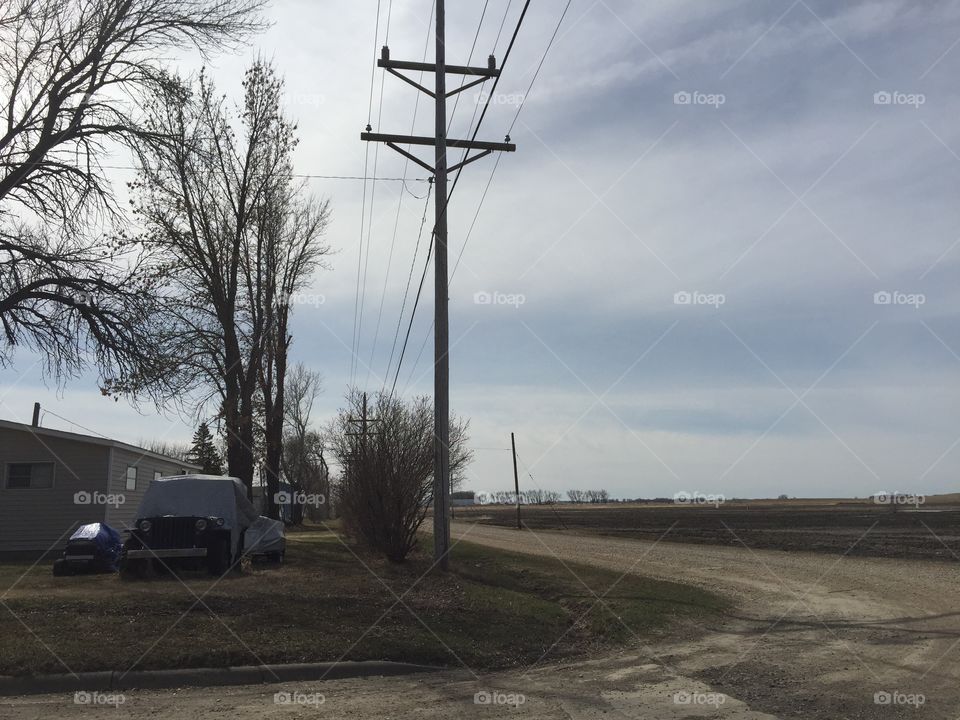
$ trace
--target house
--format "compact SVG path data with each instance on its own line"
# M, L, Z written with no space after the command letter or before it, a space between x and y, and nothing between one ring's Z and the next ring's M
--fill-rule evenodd
M105 522L122 533L133 523L140 500L150 481L155 478L200 471L198 466L115 440L8 421L0 421L0 552L37 556L61 548L77 525L93 522Z

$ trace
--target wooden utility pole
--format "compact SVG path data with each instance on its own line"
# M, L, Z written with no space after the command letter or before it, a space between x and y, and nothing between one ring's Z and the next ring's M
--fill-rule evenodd
M511 432L511 445L513 460L513 468L515 484L516 514L517 529L521 529L521 508L517 463L517 458L514 432Z
M359 432L348 432L347 436L360 436L360 445L361 455L363 455L366 445L366 438L368 434L368 425L378 423L379 419L369 417L368 404L368 396L366 392L362 393L361 416L358 418L348 417L348 422L352 423L360 424L361 428ZM322 450L321 452L321 461L322 459Z
M487 68L447 65L445 43L445 0L436 0L436 40L435 63L428 63L391 60L388 46L383 47L378 66L435 99L435 132L433 137L399 135L361 132L361 140L383 143L434 175L435 184L435 224L433 233L435 276L434 457L434 558L441 570L447 570L450 544L449 405L449 364L447 207L448 203L447 177L449 173L495 151L515 151L516 146L507 142L501 143L447 139L446 98L500 75L494 56L489 57ZM434 165L429 164L407 150L401 148L399 144L435 146ZM400 71L434 72L435 78L434 90L427 88L405 75ZM467 153L462 161L452 166L447 163L447 148L463 148ZM464 82L449 92L446 88L446 74L477 78ZM472 156L467 156L471 150L478 151Z
M445 4L443 0L437 0L436 12L435 135L435 221L434 234L435 298L434 433L434 557L442 571L448 570L448 555L450 543L449 415L448 302L447 242L448 238L447 227L446 93L445 28Z

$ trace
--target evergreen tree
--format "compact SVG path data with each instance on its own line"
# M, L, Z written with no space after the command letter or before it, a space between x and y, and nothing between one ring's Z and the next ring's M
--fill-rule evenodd
M188 458L191 463L201 466L203 474L217 475L223 475L222 460L207 422L202 422L194 433L192 444Z

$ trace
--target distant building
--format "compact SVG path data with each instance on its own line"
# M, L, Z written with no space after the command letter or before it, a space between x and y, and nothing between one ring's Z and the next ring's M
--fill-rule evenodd
M476 499L474 491L458 491L451 493L450 502L452 507L472 506L476 504Z
M26 553L39 555L62 548L73 529L84 523L104 522L123 533L134 521L138 505L150 481L155 478L201 471L198 466L114 440L8 421L0 420L0 553Z

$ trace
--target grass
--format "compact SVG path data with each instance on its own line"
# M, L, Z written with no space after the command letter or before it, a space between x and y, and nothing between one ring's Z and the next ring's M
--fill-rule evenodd
M200 576L134 582L109 575L53 578L47 561L26 572L30 565L0 564L0 589L6 610L0 606L0 674L16 675L54 672L240 665L259 663L381 659L482 669L502 668L534 663L549 650L546 660L620 646L668 629L673 621L709 617L725 607L719 597L695 588L582 566L571 565L574 575L558 561L490 549L462 542L452 551L450 575L428 572L430 559L419 554L403 565L393 565L359 548L346 545L333 532L312 530L289 534L286 565L279 568L250 568L221 580ZM600 606L584 584L600 596L614 585Z

